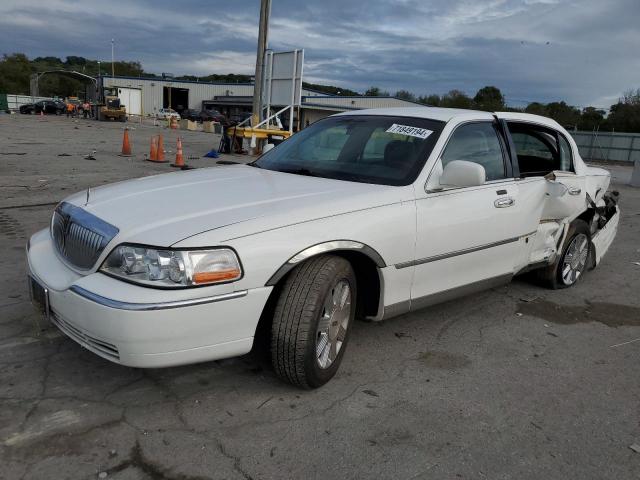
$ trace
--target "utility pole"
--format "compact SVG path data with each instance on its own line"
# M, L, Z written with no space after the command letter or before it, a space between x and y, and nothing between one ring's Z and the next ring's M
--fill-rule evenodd
M257 56L256 63L254 87L253 104L252 127L260 123L262 115L262 91L263 81L264 61L268 40L268 30L269 18L271 10L271 0L261 0L260 18L258 38Z
M114 74L114 40L112 37L111 42L111 59L112 79L115 75Z

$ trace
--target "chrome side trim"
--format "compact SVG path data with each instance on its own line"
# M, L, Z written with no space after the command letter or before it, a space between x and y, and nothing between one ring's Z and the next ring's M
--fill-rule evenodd
M379 268L383 268L387 266L380 254L375 250L367 245L360 242L349 240L335 240L317 244L307 248L299 252L293 256L273 274L271 278L267 281L266 286L271 286L275 285L290 271L298 264L314 256L324 253L340 250L347 250L360 251L373 260Z
M218 295L193 299L154 303L139 303L123 302L105 297L87 290L76 285L69 287L72 292L106 307L123 310L138 311L148 311L169 309L199 305L211 303L243 297L248 294L248 290L245 290Z
M419 265L445 259L466 254L472 253L483 250L519 241L520 239L525 238L536 233L535 231L520 236L469 248L428 257L411 261L403 262L395 265L395 269L400 269Z

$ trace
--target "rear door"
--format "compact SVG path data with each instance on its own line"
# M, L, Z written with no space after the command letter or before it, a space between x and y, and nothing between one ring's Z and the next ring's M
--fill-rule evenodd
M446 164L453 160L464 160L478 163L485 168L486 180L485 185L462 188L433 188L433 178L429 180L427 190L416 192L417 202L417 235L414 280L412 287L412 309L418 308L459 295L472 290L485 288L509 280L526 247L527 237L531 232L523 217L529 214L529 198L521 197L519 185L513 175L507 145L496 121L466 122L454 130L442 152L432 174L438 176Z

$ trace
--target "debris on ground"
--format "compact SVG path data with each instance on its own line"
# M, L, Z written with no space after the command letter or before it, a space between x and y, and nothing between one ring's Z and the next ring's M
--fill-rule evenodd
M531 297L522 297L521 296L520 301L527 303L533 302L539 298L538 296L535 296Z
M379 397L379 394L376 392L372 390L363 390L362 392L370 396L377 397Z
M406 333L402 332L395 332L394 335L398 338L412 338L411 336Z
M640 444L636 443L633 444L628 447L635 452L638 453L640 453Z
M637 342L640 341L640 337L636 339L632 340L617 344L613 345L610 345L610 348L614 348Z
M73 155L66 153L62 153L57 155L59 157L68 157Z

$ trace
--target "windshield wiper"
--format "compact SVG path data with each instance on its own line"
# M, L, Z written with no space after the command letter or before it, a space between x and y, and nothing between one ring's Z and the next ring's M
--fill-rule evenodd
M285 169L277 170L284 173L288 173L306 176L316 177L320 177L321 175L313 171L306 168L297 168L293 169Z

